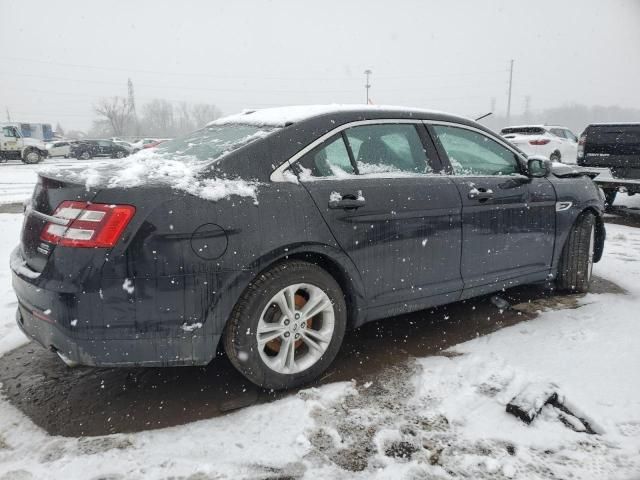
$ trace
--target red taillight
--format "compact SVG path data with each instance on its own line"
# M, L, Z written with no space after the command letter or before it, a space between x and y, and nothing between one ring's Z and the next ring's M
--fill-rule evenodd
M116 244L122 233L135 213L135 207L128 205L113 205L71 201L64 201L56 209L53 216L66 221L66 224L53 223L49 222L45 226L41 234L41 240L63 246L93 248L111 248Z
M545 138L542 138L538 139L531 140L528 142L532 145L545 145L549 143L550 141L550 140Z
M577 152L577 158L581 160L584 156L584 152L586 141L586 135L582 135L579 139L578 143Z

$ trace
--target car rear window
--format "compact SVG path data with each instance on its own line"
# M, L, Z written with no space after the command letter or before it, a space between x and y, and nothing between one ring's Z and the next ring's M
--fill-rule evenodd
M266 136L280 127L263 127L241 124L226 124L224 125L212 125L192 133L184 137L164 142L157 147L157 152L176 154L176 160L181 156L195 158L204 161L210 161Z
M532 135L536 135L545 134L545 129L538 127L512 127L508 128L501 129L501 135L511 134Z

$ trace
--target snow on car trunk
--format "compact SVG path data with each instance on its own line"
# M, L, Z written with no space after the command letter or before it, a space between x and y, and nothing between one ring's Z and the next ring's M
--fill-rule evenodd
M0 478L82 478L86 476L122 478L261 478L271 476L299 478L513 478L517 479L556 478L636 478L640 469L640 349L636 348L640 330L637 314L640 291L640 230L608 224L608 240L603 260L594 267L595 274L620 284L628 293L589 294L576 298L577 308L545 310L545 303L539 303L540 316L456 346L439 356L428 357L392 367L368 383L338 383L307 389L272 403L250 407L226 416L154 431L89 438L50 437L5 400L0 398ZM555 407L547 405L529 426L505 411L507 402L532 383L555 384L568 405L597 425L598 435L576 431L562 421ZM16 306L7 269L0 272L0 333L0 354L15 346L22 339L12 315ZM5 256L18 239L21 216L0 214L0 225L6 233L0 244L0 254Z

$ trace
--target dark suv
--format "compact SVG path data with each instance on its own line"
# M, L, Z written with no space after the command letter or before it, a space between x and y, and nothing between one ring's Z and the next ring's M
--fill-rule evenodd
M70 156L77 159L87 160L96 157L124 158L129 155L129 151L125 147L110 140L82 140L71 144L70 151Z
M613 204L618 191L624 191L632 195L640 192L640 123L630 123L592 124L585 129L579 140L577 163L582 166L608 168L611 175L600 174L594 181L604 189L608 206Z
M103 366L207 365L222 346L233 364L251 381L268 388L285 388L308 382L322 373L335 358L347 328L355 328L367 322L493 292L521 284L554 281L561 290L584 292L589 288L593 262L600 260L605 234L602 219L604 200L593 181L574 168L555 169L547 159L527 157L498 135L468 119L416 109L324 106L271 109L220 119L185 138L165 142L148 155L90 169L42 172L27 211L20 244L12 253L13 285L19 301L17 322L25 333L69 362Z

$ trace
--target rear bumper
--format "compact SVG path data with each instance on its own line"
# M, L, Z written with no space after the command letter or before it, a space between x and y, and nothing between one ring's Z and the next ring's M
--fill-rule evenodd
M140 327L141 320L124 308L129 303L118 300L113 310L107 310L105 304L109 302L108 294L101 292L64 292L47 288L48 283L39 277L29 278L20 269L20 253L18 248L11 253L12 282L19 304L16 314L16 321L23 333L47 349L59 352L71 361L83 365L106 367L127 366L182 366L207 365L213 356L221 335L198 329L192 331L180 329L181 320L175 319L175 326L171 331ZM114 311L120 311L120 317L115 319ZM105 325L105 317L110 322Z
M70 333L59 327L54 321L50 322L36 316L32 310L21 303L16 312L17 324L24 334L45 348L62 354L70 361L82 365L104 367L123 367L146 366L150 367L199 365L209 363L196 361L193 357L193 347L191 338L125 339L110 339L102 340L73 338ZM213 340L218 343L219 337Z

